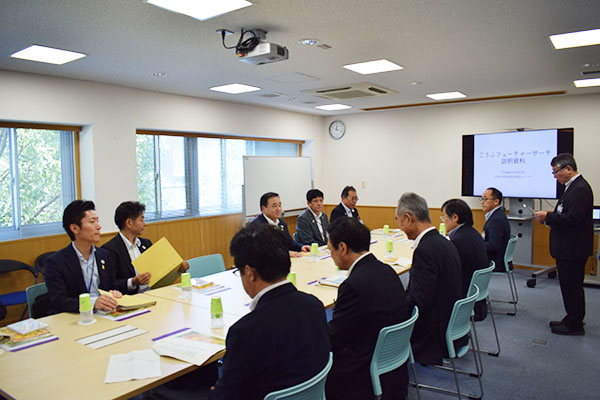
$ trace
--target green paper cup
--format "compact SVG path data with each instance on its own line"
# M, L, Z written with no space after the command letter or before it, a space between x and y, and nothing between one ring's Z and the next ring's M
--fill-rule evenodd
M447 234L446 233L446 228L445 223L440 223L439 229L439 233L443 235Z
M186 272L181 274L181 287L191 287L191 278L190 273L189 273Z
M287 279L295 286L296 286L296 274L295 272L291 272L287 275Z
M317 255L318 253L318 243L312 243L311 246L311 251L310 251L312 255Z
M393 252L393 242L392 240L388 240L386 243L386 251L390 253Z
M89 293L83 293L79 295L79 311L82 312L88 311L92 310L92 305L90 295Z
M389 224L388 226L387 224L383 226L383 233L385 234L389 234Z
M215 315L216 314L222 314L223 312L222 304L220 296L213 296L211 299L211 314Z

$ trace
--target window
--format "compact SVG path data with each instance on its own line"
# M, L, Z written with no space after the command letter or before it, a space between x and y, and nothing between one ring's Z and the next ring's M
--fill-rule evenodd
M74 146L74 132L81 129L77 127L49 127L33 125L6 123L0 123L0 240L10 240L58 233L62 232L62 212L65 206L76 198Z
M298 156L300 141L274 141L254 140L247 138L159 135L138 132L137 141L138 198L146 207L146 219L155 219L186 216L213 215L242 212L243 156L247 155L280 156Z

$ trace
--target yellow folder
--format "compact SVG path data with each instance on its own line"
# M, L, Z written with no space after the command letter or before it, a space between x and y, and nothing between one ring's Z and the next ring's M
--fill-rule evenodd
M156 304L156 300L152 300L142 296L133 295L129 295L125 294L120 298L115 298L118 303L118 308L122 310L132 310L144 307L152 306ZM99 289L100 294L104 294L110 296L113 295L109 292Z
M183 262L182 258L172 246L167 239L163 237L146 250L132 262L139 273L150 272L151 276L149 284L150 288L157 288L173 284L179 276L178 268Z

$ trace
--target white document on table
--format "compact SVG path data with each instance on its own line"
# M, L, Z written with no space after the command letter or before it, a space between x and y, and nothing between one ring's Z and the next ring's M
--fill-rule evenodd
M175 336L170 336L155 342L152 348L156 353L162 356L168 356L200 366L217 353L225 349L224 343L223 339L189 330Z
M161 376L160 362L160 358L152 349L145 350L133 351L129 353L121 354L111 355L109 361L105 379L105 383L109 383L122 382L137 379L153 378Z
M80 339L76 341L93 349L98 349L109 345L115 343L146 333L147 331L129 325L125 325L114 329Z

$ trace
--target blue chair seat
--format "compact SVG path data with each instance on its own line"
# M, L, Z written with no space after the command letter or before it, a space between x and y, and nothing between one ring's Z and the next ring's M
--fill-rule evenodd
M13 292L5 294L0 295L0 301L6 306L10 306L14 305L23 304L27 302L26 294L23 290L19 292Z

